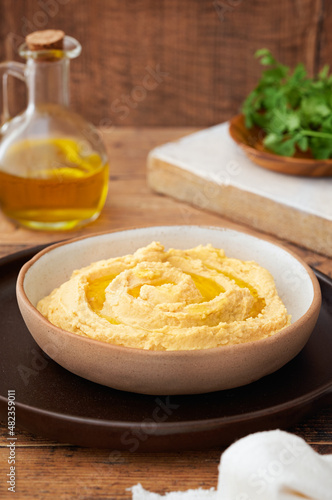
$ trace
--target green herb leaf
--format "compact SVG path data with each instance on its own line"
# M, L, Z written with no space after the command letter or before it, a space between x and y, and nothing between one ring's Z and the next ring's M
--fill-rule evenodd
M304 152L307 151L308 147L308 138L306 136L302 136L297 140L297 144L300 150Z
M256 87L248 96L244 102L242 110L245 116L246 127L251 128L254 124L264 130L267 134L264 140L264 145L269 149L277 154L288 156L294 155L297 149L304 151L310 150L315 158L332 158L332 75L329 75L329 66L325 65L315 78L309 78L303 64L299 63L292 71L286 66L277 61L267 48L256 50L255 56L264 67L269 66L262 73L261 78Z

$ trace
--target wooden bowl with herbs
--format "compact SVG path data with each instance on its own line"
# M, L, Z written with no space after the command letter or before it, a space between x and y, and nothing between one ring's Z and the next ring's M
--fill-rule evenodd
M299 63L292 73L287 67L277 62L268 50L264 49L255 52L262 64L269 67L263 73L261 79L256 87L249 95L245 101L242 109L243 113L234 117L230 122L230 134L233 139L244 151L253 162L265 168L287 174L315 177L332 176L332 78L326 65L316 78L309 78L303 65Z

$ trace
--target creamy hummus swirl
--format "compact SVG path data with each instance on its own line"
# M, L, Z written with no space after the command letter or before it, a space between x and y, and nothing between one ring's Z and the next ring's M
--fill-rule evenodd
M223 251L208 245L186 250L171 249L166 252L160 243L154 242L131 255L99 261L74 272L71 278L38 303L37 308L49 321L65 330L94 339L118 345L153 350L172 350L203 349L258 340L272 335L291 323L290 318L278 294L271 274L253 261L244 261L226 257Z

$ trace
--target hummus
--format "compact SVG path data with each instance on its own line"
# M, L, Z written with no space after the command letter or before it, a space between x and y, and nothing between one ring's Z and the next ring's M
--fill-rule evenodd
M198 350L254 341L268 337L290 324L290 317L278 294L271 273L254 262L226 257L224 252L209 245L183 250L171 249L166 252L160 243L154 242L131 255L99 261L79 270L74 271L71 278L38 303L37 308L50 322L65 330L97 340L123 346L153 350Z

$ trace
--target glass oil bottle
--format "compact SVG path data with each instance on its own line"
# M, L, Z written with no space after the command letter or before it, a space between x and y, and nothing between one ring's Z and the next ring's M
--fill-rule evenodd
M96 129L79 115L69 110L69 67L70 59L78 56L82 50L79 42L58 30L47 30L30 34L19 50L20 55L26 59L26 64L14 62L5 62L0 64L0 70L3 74L3 114L4 122L0 130L0 202L3 212L10 218L29 228L44 230L67 230L87 224L98 217L106 200L108 185L108 162L104 146L100 136ZM24 112L11 119L8 112L7 83L8 74L14 76L26 82L28 93L28 105Z

